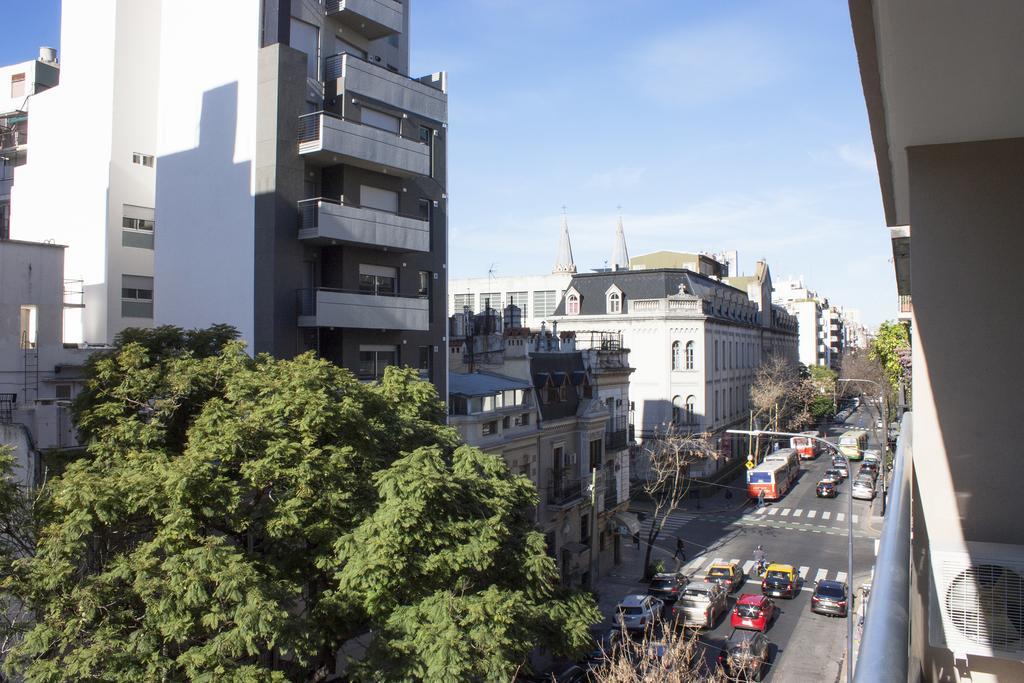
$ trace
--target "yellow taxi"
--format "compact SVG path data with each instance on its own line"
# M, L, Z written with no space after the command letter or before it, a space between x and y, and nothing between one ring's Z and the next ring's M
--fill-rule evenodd
M772 563L766 569L762 584L762 593L768 596L794 598L799 588L799 574L793 565Z
M704 580L709 583L714 583L719 585L725 589L728 594L738 589L743 582L744 578L743 570L738 563L730 562L723 562L721 563L714 563L709 567Z

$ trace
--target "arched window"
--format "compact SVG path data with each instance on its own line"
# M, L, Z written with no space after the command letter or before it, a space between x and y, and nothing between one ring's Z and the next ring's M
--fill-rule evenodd
M621 313L621 295L617 292L611 292L608 297L608 305L607 307L608 313Z
M580 312L580 302L577 294L569 294L566 298L566 313L569 315L578 315Z
M671 346L671 366L672 370L678 370L682 369L681 347L679 341L674 341Z
M687 341L685 348L685 369L690 370L694 370L694 355L695 345L693 341Z
M683 423L684 416L684 404L682 399L679 395L672 398L672 422L677 425Z
M691 395L686 398L685 405L684 419L686 424L694 424L695 402L695 397Z

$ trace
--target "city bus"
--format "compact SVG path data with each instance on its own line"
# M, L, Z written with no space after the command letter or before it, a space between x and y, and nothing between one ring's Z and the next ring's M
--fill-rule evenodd
M779 500L789 489L792 482L789 472L790 468L789 464L783 461L766 461L747 471L748 493L751 498L757 499L762 490L766 500Z
M860 460L863 456L863 452L867 447L867 432L864 430L850 430L845 432L840 436L839 443L839 449L841 453L851 460Z
M790 442L790 446L798 452L800 458L806 460L813 460L819 453L819 448L818 441L814 438L807 437L819 437L818 431L806 431L801 433L802 436L791 437Z
M795 482L799 474L799 457L797 451L791 448L777 450L764 456L763 462L781 462L787 465L785 475L790 485Z

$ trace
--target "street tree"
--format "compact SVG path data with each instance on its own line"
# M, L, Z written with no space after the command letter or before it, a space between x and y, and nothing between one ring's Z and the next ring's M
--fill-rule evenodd
M830 368L822 366L811 366L810 371L810 376L808 380L811 386L811 391L809 392L812 396L808 407L811 417L818 422L831 418L835 413L835 401L838 373Z
M814 396L814 390L809 380L809 376L802 376L799 367L791 361L781 356L770 356L759 368L750 390L751 401L755 426L769 426L778 431L798 431L810 421L811 415L809 406Z
M877 334L871 343L869 350L870 357L880 363L883 369L887 380L894 391L898 389L903 378L908 356L906 352L910 347L910 340L907 326L897 321L884 321L880 326Z
M658 635L650 628L638 639L623 633L593 666L588 680L598 683L724 683L731 680L719 667L708 667L702 652L706 646L699 641L696 632L686 632L677 625L666 625Z
M339 647L354 638L373 634L362 670L391 672L380 677L441 680L490 679L523 663L531 646L541 644L556 653L573 654L581 645L580 631L597 616L591 599L555 592L557 569L526 515L537 496L528 480L510 474L501 459L459 446L456 431L443 424L444 409L432 388L409 369L389 368L378 384L362 384L347 371L306 353L292 360L248 356L230 329L191 333L165 329L125 336L119 349L92 362L86 397L75 406L88 451L52 480L32 552L15 560L7 587L35 617L5 663L6 672L41 681L85 680L322 681L333 673Z
M689 469L695 463L718 457L718 453L705 436L692 434L679 428L674 422L667 425L663 431L645 444L645 459L641 471L644 491L652 503L651 525L647 534L644 566L646 579L653 575L651 558L654 546L674 511L678 509L689 491L693 480L689 475Z

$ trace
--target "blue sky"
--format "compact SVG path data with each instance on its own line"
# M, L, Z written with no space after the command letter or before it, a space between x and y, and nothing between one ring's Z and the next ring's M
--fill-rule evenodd
M860 309L870 325L895 315L896 297L888 235L884 222L846 2L817 0L702 2L687 0L413 0L412 75L447 70L450 88L449 136L450 276L484 276L492 265L498 275L548 273L555 259L561 207L566 206L577 266L582 270L602 266L611 256L617 208L621 205L630 254L667 249L687 251L737 249L742 271L750 273L757 258L767 258L775 279L802 274L807 285L839 304ZM7 21L20 29L0 43L0 64L32 58L39 46L59 43L59 3L55 0L1 0Z

